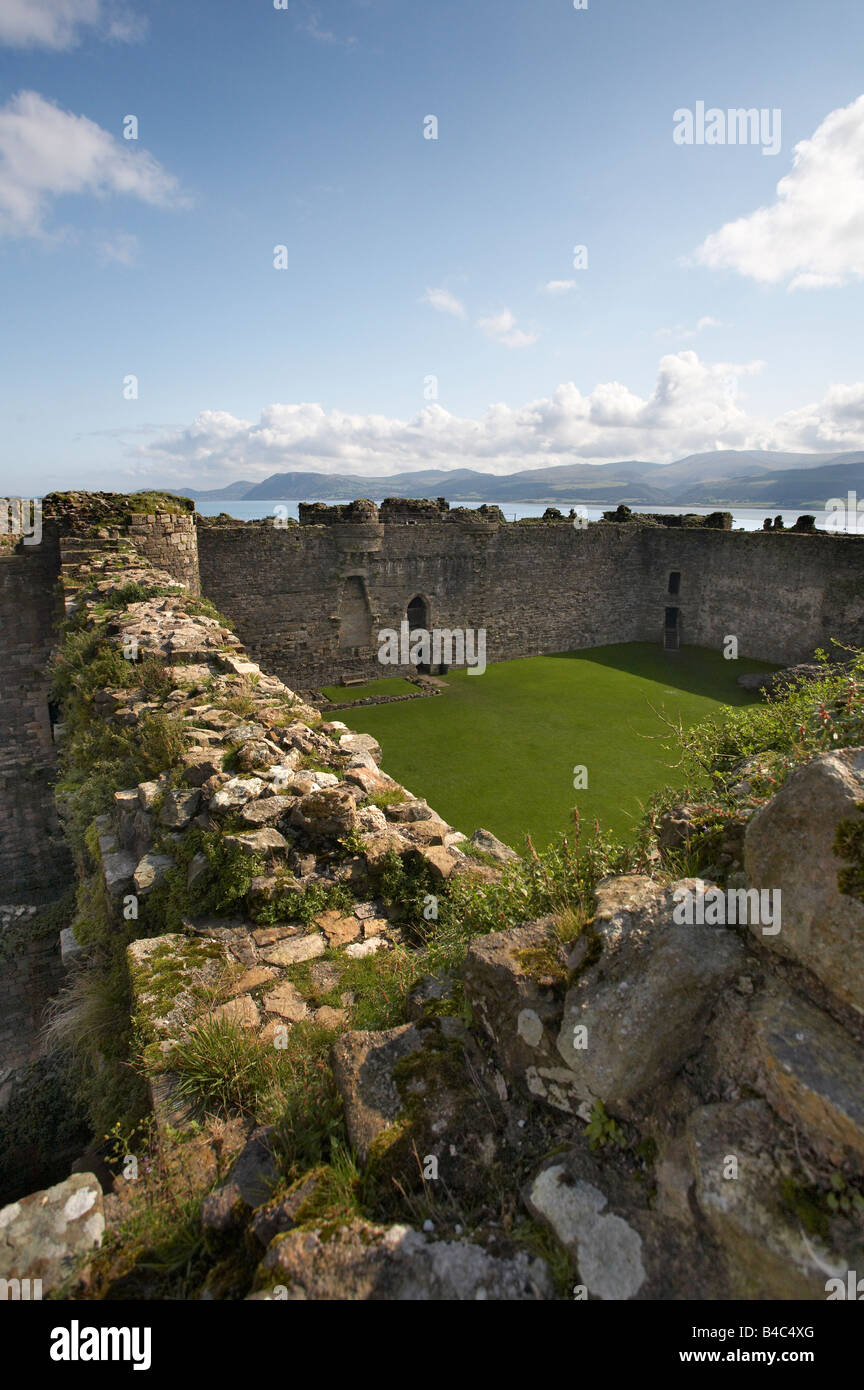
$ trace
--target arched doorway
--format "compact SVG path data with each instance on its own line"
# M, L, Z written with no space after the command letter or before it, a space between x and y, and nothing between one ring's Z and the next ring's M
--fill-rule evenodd
M406 615L410 632L417 630L429 631L430 624L429 609L429 604L422 596L416 595L409 601L406 610ZM416 669L419 674L431 674L431 666L424 663L418 663Z
M410 629L419 629L428 630L429 622L429 607L427 601L420 596L415 596L408 602L406 614Z

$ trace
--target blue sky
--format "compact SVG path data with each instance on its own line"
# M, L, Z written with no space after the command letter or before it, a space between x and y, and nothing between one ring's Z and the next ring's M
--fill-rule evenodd
M856 0L735 0L721 5L681 0L589 0L585 11L566 0L324 0L275 8L272 0L0 0L0 239L2 482L6 494L62 487L208 486L292 469L384 473L415 467L476 467L498 472L557 463L635 458L664 461L703 449L761 447L827 452L864 447L864 370L860 350L864 281L864 7ZM675 111L705 107L780 110L783 147L773 156L755 144L676 145ZM138 117L138 140L123 140L123 118ZM573 246L588 247L588 268L573 269ZM426 116L438 117L438 140L424 139ZM273 268L277 245L287 247L287 269ZM137 399L123 397L128 376L137 377Z

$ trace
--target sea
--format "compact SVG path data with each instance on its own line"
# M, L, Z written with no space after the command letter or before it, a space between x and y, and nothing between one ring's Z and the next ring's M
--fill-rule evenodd
M631 506L634 513L677 514L685 512L704 516L719 510L731 510L734 528L746 530L762 530L765 518L772 520L778 515L782 516L785 527L792 527L801 514L815 515L817 528L826 529L826 512L800 508L795 510L685 506ZM221 501L198 501L196 505L199 513L205 516L213 516L225 513L238 520L254 520L277 517L298 519L299 500L273 500L252 501L225 500ZM499 505L507 521L531 517L542 517L549 503L491 503L487 505ZM603 507L586 507L588 521L601 520L604 511L614 510L614 505L610 504ZM482 504L482 498L468 502L451 504L475 508ZM832 530L840 529L836 512L832 517ZM559 503L559 508L566 517L569 504ZM340 499L326 499L326 505L336 505ZM854 514L847 529L855 530ZM321 499L303 498L304 502L313 502ZM343 504L354 499L344 498ZM380 503L384 498L373 499Z

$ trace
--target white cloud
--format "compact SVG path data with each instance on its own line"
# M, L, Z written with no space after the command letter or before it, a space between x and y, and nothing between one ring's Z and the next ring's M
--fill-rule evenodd
M449 290L442 288L427 288L420 302L429 304L433 308L440 312L447 313L460 318L466 318L466 311L464 305Z
M322 28L320 11L306 0L301 0L301 7L304 13L297 21L297 30L320 42L351 47L358 43L356 36L340 37L331 30ZM284 4L278 8L285 8Z
M106 260L114 261L126 265L130 265L134 262L138 248L138 239L132 234L118 233L104 239L100 244L99 249Z
M128 6L97 0L0 0L0 44L18 48L45 47L56 50L64 50L76 46L87 30L96 31L100 37L122 41L134 41L142 37L146 29L146 20L128 11Z
M69 194L101 196L116 194L134 197L149 204L168 207L188 205L178 183L147 151L134 149L87 118L64 111L35 92L23 90L0 109L0 235L47 238L46 220L53 200Z
M789 290L838 286L864 277L864 94L850 105L830 112L811 137L796 145L792 170L777 184L777 201L725 225L707 237L691 259L714 269L731 269L767 285L788 281Z
M519 348L529 346L536 342L538 338L537 334L525 332L515 326L515 319L512 313L506 309L496 315L479 319L477 325L489 338L510 348Z
M784 414L775 421L766 437L765 448L822 451L834 449L838 451L864 449L864 381L850 385L832 385L823 400Z
M166 434L134 452L140 474L213 486L238 478L263 479L273 472L303 470L381 475L418 468L471 466L494 474L576 461L599 462L623 459L667 461L712 448L850 449L864 446L864 385L833 387L823 402L768 422L750 416L742 406L741 382L760 371L763 363L705 363L692 349L662 356L653 392L643 398L618 381L599 384L586 395L572 382L563 383L549 396L515 407L495 402L476 418L461 418L432 403L409 420L377 415L350 415L315 403L269 404L255 422L216 411L204 411L189 427Z
M576 288L576 281L572 280L549 280L544 287L544 291L549 294L558 295L567 293Z
M657 337L675 337L681 339L693 339L706 329L728 327L727 324L711 316L701 316L693 328L679 323L673 327L657 330Z

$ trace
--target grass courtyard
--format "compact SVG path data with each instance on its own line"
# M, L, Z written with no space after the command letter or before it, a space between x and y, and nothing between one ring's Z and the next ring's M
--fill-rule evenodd
M356 730L373 734L382 745L384 769L469 836L480 825L521 850L527 832L538 848L569 828L576 805L584 822L598 820L604 829L626 838L648 797L662 786L678 781L676 754L660 714L690 726L728 706L753 704L754 696L735 683L743 672L773 670L772 664L751 660L725 660L720 652L690 646L669 654L653 643L634 643L491 664L481 676L451 670L441 697L350 709L337 716ZM574 767L587 769L587 788L574 790ZM327 691L336 698L356 698L356 687L339 696L332 686ZM386 694L384 680L369 687Z

